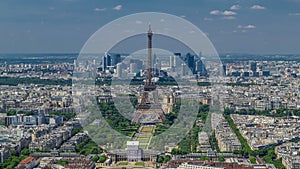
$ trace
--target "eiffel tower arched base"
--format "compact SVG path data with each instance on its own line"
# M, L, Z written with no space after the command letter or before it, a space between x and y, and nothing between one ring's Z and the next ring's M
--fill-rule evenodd
M163 111L161 107L161 105L157 104L159 105L151 105L151 108L147 109L144 109L140 108L135 111L134 114L132 121L132 123L139 123L143 125L155 125L155 124L163 122L164 119L165 121L165 116Z

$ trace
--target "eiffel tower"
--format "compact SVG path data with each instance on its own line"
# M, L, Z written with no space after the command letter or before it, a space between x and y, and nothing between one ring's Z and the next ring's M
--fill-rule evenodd
M144 83L142 95L140 96L139 103L133 117L132 122L135 123L140 123L145 125L150 124L155 124L161 122L165 119L164 113L162 109L162 105L159 102L158 96L158 92L156 88L155 82L152 81L153 76L154 77L153 73L152 58L152 37L153 33L152 32L151 27L149 24L149 29L147 34L148 38L148 50L147 63L146 76L145 83ZM151 100L150 97L151 93L153 98Z

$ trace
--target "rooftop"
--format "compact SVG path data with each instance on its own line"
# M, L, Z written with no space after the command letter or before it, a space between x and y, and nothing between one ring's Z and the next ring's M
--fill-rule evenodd
M33 158L35 157L27 157L27 158L23 160L18 164L26 165L24 164L28 164L35 159Z

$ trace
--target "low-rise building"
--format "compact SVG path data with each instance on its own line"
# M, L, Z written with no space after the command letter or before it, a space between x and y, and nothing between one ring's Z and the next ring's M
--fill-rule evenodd
M213 112L214 116L218 116L219 120L218 124L215 125L215 136L218 142L218 146L221 152L222 151L228 152L232 152L235 150L241 150L242 148L242 146L236 135L231 128L228 123L225 119L222 114L218 114L214 113Z
M17 169L32 169L37 165L36 162L35 158L33 157L27 157L27 158L23 160L18 164Z
M281 145L275 148L276 152L278 158L282 158L282 163L286 168L287 169L296 169L300 168L300 143L288 143Z
M198 134L198 138L199 146L197 146L197 151L206 152L210 150L212 150L211 147L209 140L209 138L207 132L199 132Z

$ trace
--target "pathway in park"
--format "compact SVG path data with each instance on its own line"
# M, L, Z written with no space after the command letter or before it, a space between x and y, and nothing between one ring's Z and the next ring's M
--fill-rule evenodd
M133 138L134 141L139 141L140 145L140 149L141 148L145 150L148 149L149 146L151 142L155 128L157 126L153 125L143 125L145 126L141 126L135 134Z

